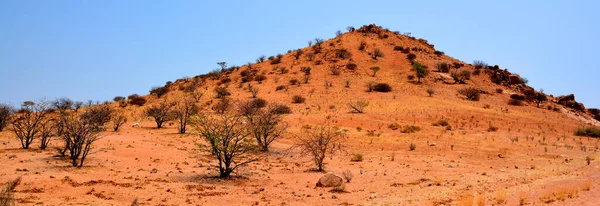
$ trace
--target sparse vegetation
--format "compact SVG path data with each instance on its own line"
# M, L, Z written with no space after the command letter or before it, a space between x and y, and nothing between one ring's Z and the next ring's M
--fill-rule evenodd
M451 73L451 77L457 82L461 84L465 84L467 79L468 81L470 78L471 73L468 71L464 70L462 71L454 71Z
M425 91L428 93L429 97L430 97L434 96L432 95L435 94L435 90L434 90L430 88Z
M372 72L373 70L373 75L371 76L375 77L376 73L380 70L380 67L378 66L374 66L369 68Z
M480 92L479 90L472 87L467 87L469 88L466 88L459 90L459 94L464 95L466 100L475 101L479 101L480 97Z
M232 95L231 94L226 87L217 86L214 90L216 94L216 98L222 98L228 96Z
M373 59L377 60L378 57L384 57L384 53L378 48L375 48L373 52L372 57Z
M360 100L352 101L347 105L352 109L353 109L353 112L359 113L363 113L365 108L369 105L369 103L368 101L359 99Z
M401 133L413 133L421 130L421 128L417 126L413 125L406 125L401 131Z
M218 160L219 177L224 178L230 177L231 173L240 167L259 159L249 155L256 148L250 137L250 133L243 123L244 118L240 115L226 113L221 115L202 115L194 120L192 124L201 139L202 139L209 145L199 145L201 149L211 154L214 158Z
M579 136L584 136L589 137L600 138L600 128L596 127L588 126L584 127L581 127L576 130L575 129L574 135Z
M359 153L355 153L355 155L354 153L351 159L351 161L355 162L359 162L363 161L363 155Z
M147 101L145 98L140 96L136 94L131 94L133 95L128 96L128 99L130 104L139 106L143 106Z
M184 97L179 100L179 101L175 103L174 108L173 115L179 124L179 133L181 134L185 134L186 132L187 125L190 120L192 116L197 115L200 110L200 108L196 105L194 100L190 97Z
M268 151L272 142L282 137L287 128L287 124L282 121L282 117L280 112L274 112L276 106L270 106L269 108L261 109L265 104L258 104L254 101L250 103L250 107L257 109L246 110L245 114L243 114L247 120L250 132L257 142L257 144L261 151Z
M386 83L376 83L378 84L374 84L372 89L375 91L380 92L390 92L392 89L390 85Z
M153 94L157 96L157 98L159 98L163 96L168 93L168 89L165 85L164 87L152 87L150 91L150 94Z
M13 130L17 138L20 140L21 146L24 149L29 149L30 146L34 139L38 138L40 131L41 127L41 123L45 121L50 111L48 108L48 103L44 101L39 101L38 103L30 102L24 102L21 108L18 116L12 122Z
M524 105L523 101L522 101L518 99L510 99L509 98L508 105L517 106L522 106Z
M65 143L65 148L69 153L71 161L73 167L82 167L85 159L91 150L92 144L101 138L99 131L93 123L93 121L89 121L85 119L83 115L78 117L73 114L63 114L60 118L60 129L62 136L62 138Z
M441 126L445 127L451 125L446 121L448 120L442 119L439 120L431 125L434 126Z
M293 103L297 104L301 103L304 103L306 99L306 98L299 95L295 95L294 97L293 95L292 102Z
M173 113L172 111L174 104L165 100L158 103L160 104L153 105L145 110L145 115L154 119L157 125L158 129L162 128L164 122L169 121L173 119Z
M311 155L317 171L324 171L324 161L327 154L331 154L338 150L337 144L339 144L346 136L339 128L332 126L328 123L322 125L318 125L303 127L302 134L296 136L297 146L301 149L302 153Z
M8 125L11 119L11 116L14 110L11 106L4 104L0 104L0 132Z
M121 112L117 112L117 113L113 115L111 119L113 124L113 131L116 132L117 132L122 125L127 122L127 117Z
M422 78L426 77L429 73L429 71L426 66L423 65L419 62L413 62L412 67L412 71L414 71L417 78L417 83L420 83Z
M417 57L416 55L412 53L408 53L407 56L407 60L412 63L413 61L414 63L414 61Z
M21 181L21 177L19 177L13 180L9 180L0 192L0 206L12 206L16 205L16 200L14 197L15 188L19 185Z
M349 170L344 170L342 173L343 176L347 183L351 183L349 182L353 179L353 175L352 172Z

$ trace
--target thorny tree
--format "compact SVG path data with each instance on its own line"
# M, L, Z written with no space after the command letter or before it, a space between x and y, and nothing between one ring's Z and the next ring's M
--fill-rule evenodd
M340 142L346 137L345 133L338 128L330 125L330 123L326 123L323 125L307 126L303 127L303 131L300 135L296 136L297 142L297 146L301 148L303 154L310 154L312 157L316 167L316 171L324 171L324 160L327 154L333 154L337 150L341 150Z
M251 101L247 103L243 103L240 107L240 111L242 115L246 117L250 131L256 140L258 145L262 151L268 151L270 146L272 142L282 137L284 132L287 128L287 124L284 122L282 122L282 114L273 111L276 105L272 105L266 108L262 108L255 104Z
M82 167L85 159L89 153L91 149L93 143L101 138L98 131L93 124L89 121L85 121L80 117L73 114L66 114L61 116L60 122L62 137L65 142L66 148L69 152L70 158L72 162L72 166L77 167Z
M205 151L210 152L212 156L218 160L219 176L222 178L228 178L232 172L239 167L258 160L258 158L251 157L249 153L253 152L255 150L255 146L249 137L250 133L244 124L244 118L240 115L228 113L208 116L206 115L200 116L194 121L193 126L196 130L199 136L209 144L207 145L200 145Z
M10 118L13 112L13 108L11 106L3 104L0 104L0 132L9 124L10 120Z
M44 120L49 113L48 104L47 102L43 101L36 103L28 101L28 102L23 103L19 114L17 114L17 118L12 122L14 132L21 143L22 149L29 149L30 145L34 139L38 137L40 130L40 125Z
M184 97L181 101L176 104L175 108L174 115L177 120L179 124L179 132L180 134L184 134L186 133L186 129L188 122L192 116L197 114L200 110L198 106L195 104L195 100L189 97Z
M56 119L44 118L45 119L40 122L39 130L40 148L41 149L43 150L47 148L51 139L56 133L56 128L57 126Z
M155 121L158 129L162 128L162 126L164 122L172 120L173 116L172 113L172 109L174 105L173 103L168 102L165 100L158 104L159 105L154 105L149 108L145 111L146 116L154 118Z

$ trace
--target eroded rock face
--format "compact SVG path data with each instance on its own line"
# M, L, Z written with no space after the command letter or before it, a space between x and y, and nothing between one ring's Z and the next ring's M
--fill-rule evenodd
M320 178L316 185L318 187L337 187L342 185L343 183L343 178L331 172L326 174Z

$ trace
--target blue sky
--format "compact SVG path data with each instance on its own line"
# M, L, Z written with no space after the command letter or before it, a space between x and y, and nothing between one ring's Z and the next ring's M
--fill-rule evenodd
M167 81L208 72L218 67L216 62L225 61L232 65L240 65L253 61L260 55L271 55L306 46L308 40L316 38L330 39L337 30L373 23L426 39L447 54L464 61L482 60L492 65L497 64L529 79L529 85L555 95L575 93L576 99L589 107L600 107L600 94L597 90L600 73L596 60L600 46L600 29L598 25L600 4L595 1L515 1L343 1L339 0L325 1L136 1L78 1L2 0L0 7L0 102L16 105L25 100L66 97L76 100L110 100L116 95L146 94L151 86L162 86Z

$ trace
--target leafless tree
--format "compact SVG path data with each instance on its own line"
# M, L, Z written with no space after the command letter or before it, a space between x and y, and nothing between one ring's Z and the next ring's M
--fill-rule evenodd
M327 154L333 154L336 150L341 149L339 144L344 138L345 140L346 135L336 127L330 125L330 123L326 123L322 125L317 125L308 127L304 127L302 133L296 136L297 142L297 146L301 148L303 154L308 154L312 157L316 167L317 171L324 171L324 160ZM336 148L336 143L338 145Z
M114 111L108 104L100 104L102 105L98 105L91 107L89 107L81 116L81 120L86 122L97 130L100 131L106 130L104 128L105 124L110 121Z
M250 131L256 140L259 147L262 151L268 151L271 143L278 139L282 137L284 133L288 126L285 122L282 121L282 113L275 112L274 108L278 105L271 105L268 107L264 108L251 101L241 105L240 108L242 115L246 117Z
M354 112L359 113L363 113L365 108L369 105L369 103L368 101L359 99L360 100L352 101L349 103L348 104L349 107L353 109Z
M29 102L24 102L16 119L12 123L13 128L15 133L17 137L20 141L23 149L28 149L33 140L38 137L40 130L40 124L46 117L50 113L48 107L48 102L42 101L36 103L28 101Z
M245 125L243 116L236 114L226 113L219 115L210 115L212 116L203 115L195 120L193 126L199 135L209 145L202 145L201 148L210 153L219 162L218 166L221 179L222 178L228 178L233 171L240 167L259 159L251 156L250 153L255 150L255 146L249 137L250 133Z
M51 104L53 108L62 112L72 109L73 107L74 102L71 99L67 98L59 98L61 99L56 99L56 100L51 102Z
M80 101L77 101L73 103L73 108L75 112L78 112L79 109L83 107L84 103Z
M186 133L186 129L189 119L190 121L191 116L198 114L198 113L200 109L199 108L195 103L194 99L193 99L189 97L184 97L181 101L176 104L174 112L174 115L177 120L179 124L179 132L180 134L184 134Z
M3 104L0 104L0 132L9 124L11 117L11 116L14 111L14 110L11 106Z
M46 149L52 137L56 134L56 130L57 124L55 119L53 119L46 117L40 123L39 131L40 147L42 150Z
M228 111L232 106L232 101L230 98L226 97L220 99L219 100L212 108L214 111L220 114L222 114Z
M61 116L60 121L60 125L62 128L62 137L65 142L65 145L68 145L67 149L69 152L70 158L72 162L72 166L77 167L82 167L85 159L89 153L91 149L92 144L101 138L98 131L92 123L91 121L87 121L80 116L78 117L74 114L66 114Z
M205 93L198 91L196 91L192 93L192 96L196 102L199 102L203 96L204 94Z
M146 116L154 118L155 121L158 129L162 128L163 123L167 121L169 121L173 119L172 109L174 105L174 104L165 100L158 104L159 105L154 105L148 108L145 112Z
M117 132L122 125L128 121L126 115L121 112L114 114L111 118L113 125L114 132Z

